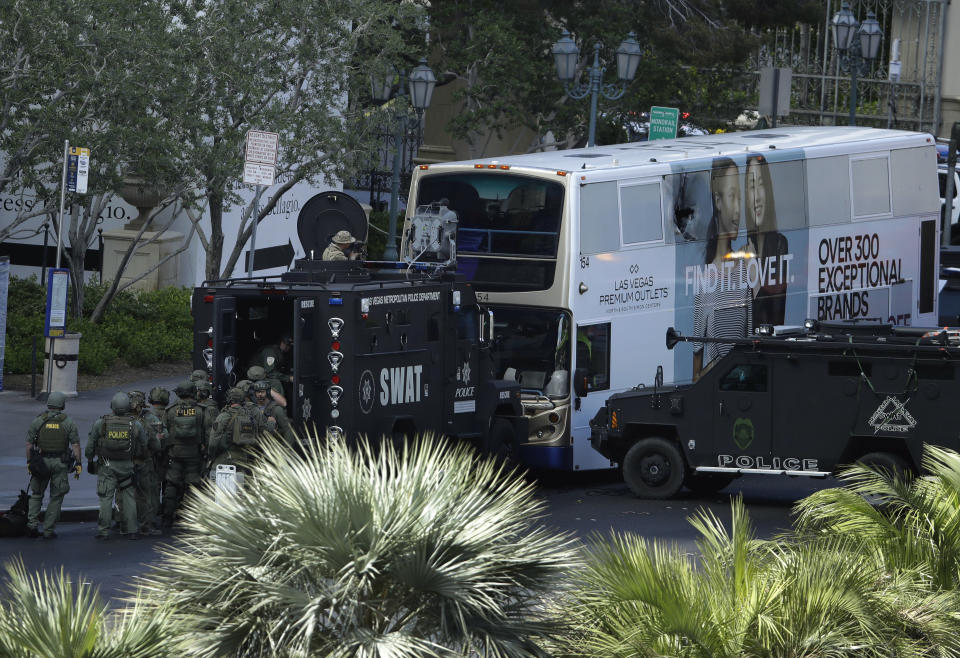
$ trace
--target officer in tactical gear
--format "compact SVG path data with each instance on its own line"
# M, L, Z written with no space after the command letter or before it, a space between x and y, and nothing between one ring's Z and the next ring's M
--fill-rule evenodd
M161 440L163 436L163 426L159 419L150 411L145 409L145 397L142 391L131 391L127 394L131 402L131 414L139 420L144 427L147 439L146 450L143 455L134 457L135 471L135 494L139 532L143 535L157 535L161 532L155 525L158 513L157 498L159 491L159 482L157 474L156 461L161 451Z
M112 520L112 507L116 496L121 513L121 532L127 539L137 539L137 506L135 494L135 468L134 459L142 459L147 450L147 436L142 424L132 414L129 396L124 392L114 394L110 404L112 413L97 419L89 433L85 453L88 460L88 470L97 475L97 492L100 504L97 539L108 539Z
M180 506L187 487L200 483L207 436L204 427L203 419L204 409L196 403L196 385L190 381L184 381L177 385L175 392L179 399L166 412L165 420L168 433L168 444L169 454L163 499L163 526L168 528L172 525L176 511Z
M294 381L289 372L289 366L288 359L292 350L293 338L288 334L284 334L278 345L266 345L257 352L251 360L250 366L260 366L264 371L264 378L284 384Z
M284 408L280 404L270 397L271 389L270 384L265 380L255 381L253 387L257 407L268 422L272 420L277 430L291 448L295 446L295 439L291 425Z
M209 436L212 429L213 423L220 410L217 405L215 400L211 399L212 390L212 386L208 380L195 381L197 392L197 404L204 409L203 419L205 432L206 436Z
M333 236L331 241L327 248L323 251L322 258L323 261L337 261L356 260L358 256L358 251L353 249L357 241L347 230L340 230Z
M267 423L255 405L244 405L244 394L239 388L233 387L226 392L228 404L216 419L208 448L211 459L210 471L215 471L219 464L234 464L240 472L248 472L251 454L259 444L259 436L265 427L272 430L277 426L272 423Z
M238 386L247 394L248 398L253 399L253 391L249 389L259 381L265 381L268 385L269 397L282 407L286 408L286 399L283 393L283 388L279 381L267 378L265 370L260 366L251 366L247 371L247 380L243 380L249 385L245 388L238 383Z
M170 392L164 388L157 386L149 391L148 400L151 407L149 411L159 421L162 433L159 437L161 447L160 451L155 457L155 468L157 475L158 487L155 492L154 507L158 515L161 510L161 496L164 485L168 461L169 437L166 425L166 410L169 404Z
M195 369L191 374L189 379L195 383L204 382L208 382L208 376L205 370L199 369Z
M69 491L68 474L73 471L78 478L80 466L80 444L77 426L64 412L66 397L62 392L50 392L47 401L47 410L34 419L27 431L26 449L28 464L33 461L38 472L31 470L30 489L31 493L28 510L27 532L30 537L39 537L38 521L44 493L49 484L50 498L44 521L43 536L46 540L56 538L55 527L59 517L63 499ZM32 452L36 454L31 461ZM45 469L39 467L41 462Z

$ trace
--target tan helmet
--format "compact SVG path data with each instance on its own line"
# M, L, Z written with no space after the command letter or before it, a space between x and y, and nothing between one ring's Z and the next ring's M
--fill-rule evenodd
M204 381L208 381L208 377L206 371L200 369L196 369L191 373L190 380L195 382Z
M356 239L351 235L349 231L345 230L340 230L333 236L332 240L335 244L342 245L347 245L355 243Z

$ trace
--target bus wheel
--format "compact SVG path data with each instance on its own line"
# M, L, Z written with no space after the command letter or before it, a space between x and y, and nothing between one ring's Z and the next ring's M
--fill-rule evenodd
M624 480L635 495L642 498L657 499L671 498L677 493L683 484L685 467L682 455L674 443L658 437L642 439L632 446L625 455L622 466Z
M697 494L704 495L708 495L716 493L728 486L737 477L736 475L721 473L707 473L689 472L684 481L684 486L691 491Z
M513 426L510 422L502 418L493 418L484 448L484 453L492 457L497 461L511 468L517 466L517 447L515 433Z

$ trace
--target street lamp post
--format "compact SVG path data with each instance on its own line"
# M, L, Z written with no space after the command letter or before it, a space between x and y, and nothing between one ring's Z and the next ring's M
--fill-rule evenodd
M873 11L867 12L867 19L861 24L856 20L848 2L844 1L841 5L841 9L834 15L831 26L835 46L840 56L840 69L851 74L849 126L856 126L857 88L858 76L864 76L869 72L872 62L877 56L882 36L882 29Z
M408 92L403 83L407 81L411 103L419 116L429 107L436 82L436 78L433 72L427 65L425 59L421 59L419 65L407 75L405 71L396 72L392 70L385 76L371 76L373 100L383 103L387 102L392 98L405 98ZM396 241L402 149L404 136L407 129L407 115L397 113L394 137L395 150L392 163L393 169L392 173L388 231L384 253L384 259L394 261L398 259L398 251Z
M635 77L642 51L632 31L616 50L618 78L618 83L601 84L606 67L600 65L599 55L601 47L599 42L595 43L593 61L592 65L586 68L588 75L588 83L572 82L576 76L579 53L579 49L567 30L563 30L561 37L552 47L558 77L564 84L565 93L572 98L579 100L591 94L591 108L588 139L588 147L595 146L596 121L598 98L602 96L609 100L617 100L624 95L627 83Z

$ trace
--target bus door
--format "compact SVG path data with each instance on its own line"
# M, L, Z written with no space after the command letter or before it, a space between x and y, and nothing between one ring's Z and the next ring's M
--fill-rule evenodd
M761 363L733 363L721 361L717 366L723 363L727 371L718 373L714 395L713 416L714 438L713 453L717 455L716 466L743 469L768 470L774 467L771 457L772 451L772 422L769 365Z
M212 323L214 334L213 346L206 348L212 350L214 397L222 402L226 391L237 381L233 371L237 364L236 325L237 302L235 297L218 295L214 297Z
M317 318L318 310L316 297L301 297L294 300L293 336L294 340L293 371L293 390L288 402L288 415L296 427L308 426L311 421L316 421L319 411L324 408L319 397L324 391L320 381L317 340L319 328ZM318 426L326 426L326 419L321 417Z
M611 331L611 323L603 323L577 326L575 352L575 374L574 399L571 428L574 446L581 444L589 446L590 431L589 422L609 397L611 365L610 361ZM609 465L607 459L592 449L579 450L575 447L573 468L598 468ZM583 463L593 458L596 463Z

